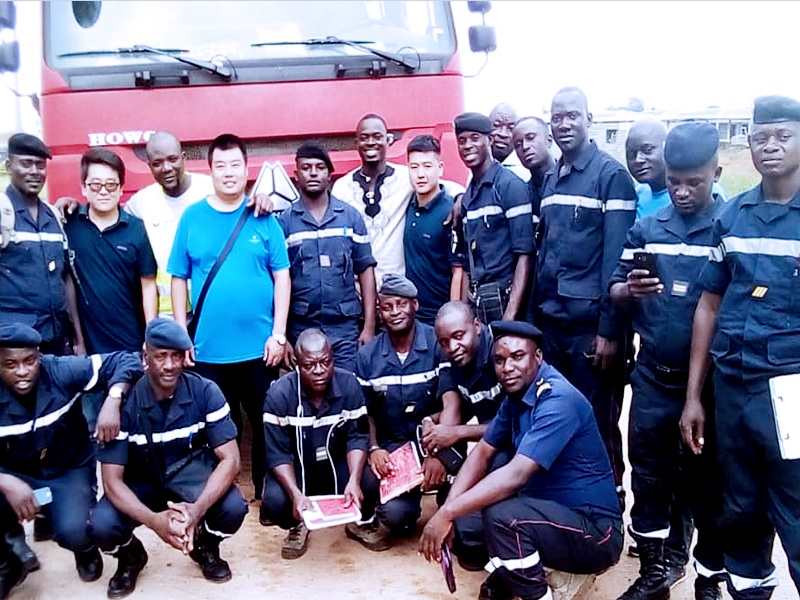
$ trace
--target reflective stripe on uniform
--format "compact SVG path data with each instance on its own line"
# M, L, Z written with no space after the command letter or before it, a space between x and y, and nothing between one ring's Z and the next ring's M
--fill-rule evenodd
M480 391L470 394L469 391L466 387L459 385L458 388L463 397L469 400L473 405L487 399L492 399L496 397L501 393L502 389L501 385L499 383L488 390Z
M338 414L319 417L280 416L269 413L263 413L263 423L268 424L280 426L307 427L317 428L332 425L350 420L355 420L367 414L367 408L364 406L354 410L343 410Z
M524 569L532 567L540 563L540 559L538 551L526 557L515 559L502 559L498 557L491 557L484 569L490 573L501 567L505 567L507 570L511 571Z
M532 207L529 203L513 207L505 211L505 215L507 219L511 219L515 217L523 215L532 213Z
M440 369L450 366L450 363L443 363L434 369L423 372L404 375L389 375L367 380L357 377L359 383L363 386L367 386L375 388L386 387L392 385L412 385L426 382L438 376Z
M188 438L193 435L199 432L199 430L205 428L205 422L200 422L189 426L163 432L153 433L152 438L153 443L167 443L175 440ZM127 438L129 442L142 446L147 444L147 438L145 434L130 434L121 431L116 440L123 440Z
M634 530L632 526L630 526L630 531L636 535L643 538L665 540L669 535L670 531L669 527L663 529L645 533Z
M645 252L670 256L709 257L715 248L711 246L693 245L682 243L673 244L661 243L648 243L642 248L627 248L622 251L621 260L633 260L635 252Z
M636 211L636 200L610 199L605 201L605 211Z
M286 237L286 241L287 247L297 246L306 240L320 239L336 237L344 237L352 239L356 243L364 244L369 242L368 235L360 235L355 233L352 227L345 227L335 227L309 231L296 232L291 234Z
M97 383L99 378L99 374L100 368L102 364L102 360L101 356L97 354L90 355L90 358L93 372L90 380L83 389L85 391L92 389Z
M466 214L466 220L469 221L480 219L489 216L502 214L503 210L501 206L497 205L492 205L470 210Z
M230 407L226 402L222 407L206 415L206 422L209 423L215 422L220 420L227 416L230 412Z
M555 194L542 200L541 205L542 210L548 206L555 205L578 207L588 209L600 210L604 212L611 211L635 211L636 207L636 200L610 199L604 201L600 199L576 195L560 194Z
M79 397L77 394L64 406L52 412L30 421L24 423L12 425L0 426L0 438L12 436L22 435L53 424L68 412Z
M761 579L742 577L729 572L729 578L732 586L738 591L742 591L750 589L776 587L778 584L778 579L774 569L773 572L766 577Z
M721 248L725 254L735 253L756 255L760 255L795 258L800 257L800 240L793 239L763 238L723 237L721 243Z
M711 579L712 578L718 578L718 577L726 574L726 569L718 570L711 570L695 559L694 563L695 569L698 575Z

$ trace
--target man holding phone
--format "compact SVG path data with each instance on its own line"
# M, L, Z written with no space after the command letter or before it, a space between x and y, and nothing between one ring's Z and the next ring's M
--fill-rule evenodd
M630 232L610 286L611 300L619 307L631 311L634 329L642 338L636 366L631 378L633 394L629 422L629 456L632 469L633 504L630 531L640 551L640 576L618 600L659 600L668 598L670 586L664 550L670 531L670 511L673 497L683 476L699 539L694 551L696 572L695 595L696 600L721 599L718 583L724 573L721 541L717 523L722 508L721 483L716 458L713 425L706 428L706 451L696 457L681 447L679 423L686 394L693 315L701 293L697 281L712 249L712 228L722 203L712 197L712 187L718 168L718 132L712 124L688 123L676 126L667 136L664 146L667 188L673 203L636 223ZM702 399L708 418L713 419L713 391L708 377Z

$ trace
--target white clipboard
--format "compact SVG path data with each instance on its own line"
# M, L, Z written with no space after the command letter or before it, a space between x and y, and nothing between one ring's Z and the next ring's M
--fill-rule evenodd
M800 459L800 373L774 377L769 380L770 391L780 451L783 460L793 460Z

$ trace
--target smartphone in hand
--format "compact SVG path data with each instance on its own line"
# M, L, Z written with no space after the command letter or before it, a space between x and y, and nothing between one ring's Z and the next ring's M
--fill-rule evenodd
M441 560L441 566L449 592L453 595L456 591L456 583L453 568L453 559L449 544L446 543L442 545Z
M650 277L658 277L656 262L656 258L654 254L646 252L635 252L633 256L633 269L639 269L648 271Z

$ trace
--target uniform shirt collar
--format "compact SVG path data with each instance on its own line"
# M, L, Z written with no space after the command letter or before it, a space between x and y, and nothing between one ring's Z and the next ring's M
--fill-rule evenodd
M6 190L6 194L9 198L14 208L17 213L30 214L27 209L24 198L20 191L12 184L9 184ZM50 210L45 210L43 217L40 210L40 218L47 218L52 214ZM40 203L43 202L38 196L37 199Z
M487 185L491 185L500 169L504 168L497 160L493 160L492 164L483 176L476 182L477 186Z
M414 339L411 350L415 352L424 352L428 350L428 344L419 322L415 321L414 330ZM381 351L384 356L387 356L391 353L396 352L388 332L384 332L381 342ZM407 358L404 364L409 363Z
M743 195L741 201L741 205L754 205L766 202L763 190L763 184L759 184L759 185ZM800 188L790 202L786 205L795 208L800 208Z
M113 228L121 224L128 224L130 220L128 213L120 207L119 210L119 216L117 222L106 229L109 229ZM89 212L89 204L82 204L78 209L78 215L83 218L90 221Z
M584 148L581 151L570 167L570 172L573 170L584 171L590 162L598 152L598 148L594 140L590 140L589 144ZM563 161L563 157L560 157L556 164L554 172L556 174L560 173L560 169L564 165Z

